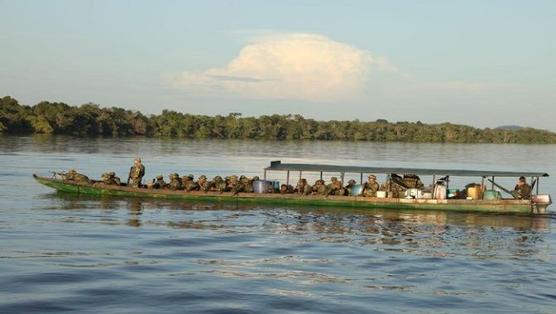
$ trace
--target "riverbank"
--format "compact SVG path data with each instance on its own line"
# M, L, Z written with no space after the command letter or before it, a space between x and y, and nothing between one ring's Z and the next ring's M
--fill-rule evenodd
M545 130L530 128L478 128L450 123L434 124L426 124L419 122L391 122L381 119L366 122L357 120L347 121L319 121L298 115L265 115L258 117L244 117L239 113L231 113L227 115L207 116L164 110L159 114L146 116L140 112L114 107L108 108L93 104L76 106L55 102L41 102L33 106L22 105L15 99L7 96L0 99L0 133L11 134L53 134L83 137L103 136L118 137L138 136L147 137L166 137L192 139L244 139L267 140L306 140L429 143L493 143L516 144L556 144L556 133Z

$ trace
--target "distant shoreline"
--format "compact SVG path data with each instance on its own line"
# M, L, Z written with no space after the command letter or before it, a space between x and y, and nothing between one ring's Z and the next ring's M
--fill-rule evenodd
M164 138L211 139L290 140L353 141L419 143L482 143L505 144L556 144L556 133L545 130L530 128L478 128L450 123L426 124L419 122L390 122L382 119L366 122L357 120L347 121L321 121L305 118L300 115L265 115L258 117L242 117L240 113L231 113L225 116L218 115L214 116L197 115L164 110L159 114L146 116L140 112L114 107L107 108L92 104L73 106L61 103L43 101L33 106L21 105L16 99L6 96L0 99L0 134L44 134L67 135L82 137L124 137L135 136Z

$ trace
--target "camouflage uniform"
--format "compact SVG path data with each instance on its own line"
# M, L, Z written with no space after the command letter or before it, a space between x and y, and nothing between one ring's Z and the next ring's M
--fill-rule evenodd
M227 187L227 185L225 181L219 176L215 176L213 180L209 183L210 190L215 191L222 193L222 192L226 191Z
M85 175L78 173L76 170L72 169L71 170L67 172L65 176L65 180L70 181L77 183L86 184L91 184L91 180Z
M171 190L179 190L183 189L182 183L177 173L174 173L169 176L170 181L168 185L168 188Z
M145 174L145 167L141 164L141 160L136 158L134 166L131 167L130 170L128 178L128 186L134 187L136 188L141 186L142 179Z
M225 180L226 186L225 191L231 191L235 192L237 190L239 183L238 178L236 175L232 175L225 178Z
M197 184L199 188L199 190L206 192L210 190L210 188L211 182L208 181L205 175L201 175L198 179Z
M234 190L233 189L234 194L240 193L241 192L248 193L252 193L254 192L253 185L253 181L247 177L242 175L241 177L240 175L239 181Z
M194 177L191 173L190 175L182 177L182 183L184 190L188 192L191 191L195 191L199 190L199 185L195 182L194 181Z
M342 186L342 182L341 182L335 177L331 177L331 183L326 186L326 194L329 195L345 195L345 191L343 187Z
M114 172L105 172L107 173L103 173L101 177L101 182L106 185L113 185L120 186L121 184L120 178L116 176Z
M323 180L317 180L313 186L312 189L312 194L319 195L326 195L327 191L327 189L325 185Z
M158 175L156 178L156 181L153 182L152 187L152 188L157 189L162 189L166 187L167 185L165 181L164 182L163 177L162 175Z
M298 181L298 182L295 189L294 190L295 193L303 195L307 195L311 194L311 186L308 184L306 179L303 178Z
M527 185L526 180L523 176L519 178L519 183L516 185L512 194L515 198L522 199L530 199L531 197L532 192L532 188L528 183Z
M377 192L380 188L380 187L376 180L376 176L372 175L369 175L368 180L364 185L363 188L363 196L370 197L376 197Z

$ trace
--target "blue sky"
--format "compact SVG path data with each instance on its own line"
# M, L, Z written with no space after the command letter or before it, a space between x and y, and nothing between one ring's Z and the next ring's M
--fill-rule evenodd
M510 124L526 125L556 130L552 120L556 116L555 1L189 1L0 1L0 95L11 95L28 105L42 100L63 101L72 104L92 102L107 106L118 106L155 113L165 108L194 113L221 114L240 112L246 115L277 113L298 113L318 119L402 120L432 122L450 121L483 127Z

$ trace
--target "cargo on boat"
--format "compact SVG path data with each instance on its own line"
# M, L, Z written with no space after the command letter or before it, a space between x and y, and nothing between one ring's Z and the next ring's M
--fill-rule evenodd
M332 206L341 207L442 210L449 211L467 211L509 213L526 213L541 214L546 213L548 206L552 203L550 195L539 193L539 182L541 177L547 177L548 173L536 172L519 172L402 168L392 168L286 163L274 160L264 171L263 180L253 182L254 193L242 193L207 191L190 191L131 187L124 184L119 185L91 184L72 182L56 176L50 177L33 176L37 182L61 192L98 196L143 197L172 199L176 200L254 203L284 205ZM302 179L303 173L314 173L322 178L324 173L338 173L343 184L345 174L359 174L361 184L353 186L351 195L306 195L295 193L279 193L280 184L276 181L267 180L270 173L275 171L286 172L286 185L290 180L290 175L293 171ZM412 178L421 175L433 176L432 185L420 188L404 188L403 182L396 182L403 188L403 193L394 197L390 190L377 191L373 197L360 195L364 174L385 174L389 180L395 181L397 174L411 174ZM496 178L516 178L519 177L531 177L531 195L525 199L520 199L496 182ZM481 184L468 186L464 192L466 197L461 199L460 190L448 188L449 177L473 177L481 179ZM509 198L503 198L499 190L507 192ZM486 180L491 184L491 189L486 189Z

